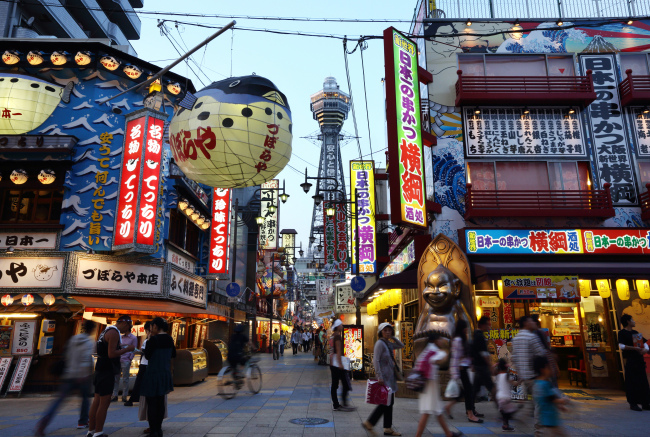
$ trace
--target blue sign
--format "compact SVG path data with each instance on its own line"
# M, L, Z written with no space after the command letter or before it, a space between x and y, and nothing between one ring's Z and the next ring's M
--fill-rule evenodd
M356 276L351 279L351 287L353 291L357 292L361 292L366 286L366 282L364 278L360 276Z
M240 293L240 288L239 284L232 282L234 283L229 283L226 287L226 292L228 296L233 297L237 297Z

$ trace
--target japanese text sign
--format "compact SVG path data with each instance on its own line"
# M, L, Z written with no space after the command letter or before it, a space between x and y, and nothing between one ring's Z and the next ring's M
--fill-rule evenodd
M145 265L123 262L118 262L94 259L79 258L76 277L76 288L81 289L97 290L97 292L112 291L120 291L151 295L162 294L163 267L158 265Z
M4 382L9 371L10 366L12 361L12 357L1 357L0 360L0 392L4 386Z
M210 247L208 273L213 274L227 273L229 268L229 256L231 199L231 191L228 189L214 188L212 199L212 213L210 243Z
M578 288L578 276L505 276L502 278L504 299L578 299L579 295Z
M163 141L162 137L164 121L153 116L150 110L145 109L135 113L131 119L127 119L125 139L122 154L122 164L119 185L118 202L115 221L115 233L113 243L113 250L128 249L135 249L140 252L151 253L155 252L155 224L158 208Z
M350 359L351 370L362 370L363 366L363 326L355 325L349 326L344 326L344 331L343 335L344 339L344 355Z
M9 385L7 389L7 393L12 392L21 392L26 380L32 360L33 356L25 356L19 358L13 373L12 378Z
M293 258L295 257L295 235L297 234L291 233L283 233L282 236L282 245L285 249L285 254L289 263L294 264Z
M207 281L203 278L193 275L186 274L176 270L175 268L172 268L170 274L171 278L169 282L169 296L176 299L186 301L192 304L205 308L207 301Z
M265 219L263 224L260 227L260 245L262 249L271 250L277 249L278 245L278 231L279 221L278 194L279 182L276 178L261 185L261 216ZM275 206L275 211L272 212L268 207Z
M0 283L5 288L61 288L65 263L65 257L4 257L0 259Z
M113 139L113 135L108 132L104 132L99 136L100 146L98 150L101 156L98 160L99 168L95 167L95 176L94 188L91 200L93 207L88 228L88 242L89 246L99 246L103 244L101 237L103 216L110 210L104 211L104 207L107 200L110 196L106 196L106 190L108 183L108 178L110 167L111 146ZM88 186L92 189L93 185Z
M389 276L403 272L407 268L415 261L415 241L411 241L384 269L380 274L380 278Z
M390 167L391 203L391 223L416 227L427 228L424 178L424 159L422 145L420 95L418 77L418 50L416 44L394 29L390 28L384 31L385 75L386 81L388 145Z
M481 108L480 114L476 114L474 108L464 108L467 155L481 157L519 158L523 156L537 157L576 156L585 156L586 149L578 111L574 108L574 114L568 113L566 108L539 108L531 109L525 114L523 108Z
M12 247L20 249L56 249L57 241L57 232L24 232L0 232L0 249L5 249L9 247Z
M351 225L352 231L352 273L357 273L357 261L360 266L359 273L366 274L375 274L377 270L376 257L376 205L374 171L374 161L350 161L351 190L350 190L353 201L351 208L352 221ZM359 247L357 251L357 239Z
M580 55L580 61L584 70L591 70L597 99L589 105L588 110L592 134L592 145L601 184L610 183L612 200L615 205L628 205L637 203L637 195L633 169L628 148L625 127L618 89L618 82L615 61L615 55L601 54L597 55Z
M167 246L167 262L171 263L187 271L191 272L195 271L196 264L194 260L190 259L187 255L183 254L178 251L174 250L171 246Z
M324 239L324 256L325 264L324 271L327 273L343 273L348 270L347 217L344 204L325 201L323 205ZM335 212L334 216L329 216L326 212L328 208L334 208Z
M634 131L636 136L638 155L644 157L650 156L650 113L644 113L645 109L643 108L638 108L633 110L633 117Z
M12 347L12 355L32 355L34 352L34 341L36 330L36 326L37 322L34 320L27 321L23 320L17 320L14 324Z
M580 229L564 230L560 229L544 230L537 230L517 229L513 230L497 229L465 229L466 253L471 254L616 254L650 254L650 230L646 229L632 228L610 229L601 228L588 230Z

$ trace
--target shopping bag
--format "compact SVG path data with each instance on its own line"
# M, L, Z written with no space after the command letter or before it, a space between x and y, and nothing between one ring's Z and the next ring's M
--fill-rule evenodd
M410 390L419 393L423 392L426 386L427 379L418 372L414 370L410 374L406 379L406 387Z
M343 369L347 371L350 371L350 360L348 357L344 356L341 357L342 365Z
M446 387L445 393L444 394L445 398L450 399L455 399L459 397L460 395L460 388L458 382L454 379L450 379Z
M392 391L390 387L385 386L384 384L380 383L376 380L367 380L366 399L366 403L377 405L389 405Z

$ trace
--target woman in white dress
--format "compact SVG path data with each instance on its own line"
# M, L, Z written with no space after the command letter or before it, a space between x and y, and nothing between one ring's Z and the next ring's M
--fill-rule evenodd
M417 430L416 437L422 437L430 415L435 415L446 437L457 437L462 435L462 433L451 432L446 423L443 413L443 405L440 396L440 389L438 381L438 366L446 358L447 353L442 350L445 340L437 333L430 333L427 347L423 350L417 360L426 360L421 367L416 364L416 368L421 368L429 371L423 375L428 379L424 390L419 396L419 408L421 415Z

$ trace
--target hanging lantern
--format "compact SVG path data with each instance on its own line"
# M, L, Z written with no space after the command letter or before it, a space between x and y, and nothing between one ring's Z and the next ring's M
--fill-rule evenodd
M160 91L162 90L162 86L160 77L150 83L149 86L149 93ZM152 79L153 75L149 75L151 76L148 76L148 79Z
M120 65L120 62L115 59L114 57L110 56L104 56L100 58L100 62L107 70L112 71L116 70Z
M167 83L167 89L171 94L176 95L180 94L181 90L181 86L178 82Z
M123 70L125 74L129 77L133 79L138 79L142 74L143 73L141 69L136 66L129 64L125 66Z
M636 280L636 285L639 296L642 299L650 299L650 281L646 280Z
M37 177L39 181L40 182L45 185L48 185L54 182L56 178L56 174L53 170L49 169L44 169L39 172L39 173Z
M285 167L291 156L292 126L290 109L285 96L269 79L254 75L226 79L214 83L195 94L196 100L191 110L179 109L172 119L169 129L171 150L175 161L183 173L193 180L213 187L230 188L259 185L272 179ZM192 142L200 141L205 147L192 151L186 146Z
M591 280L589 280L579 279L579 288L581 297L586 298L590 297L591 289Z
M477 320L481 318L483 314L482 312L482 308L481 307L477 305L476 308L476 318Z
M30 294L24 294L21 299L21 303L26 307L34 303L34 297Z
M602 280L596 280L596 282L597 288L601 297L605 299L610 297L611 295L611 290L610 286L609 281L605 279L600 279Z
M80 66L84 66L90 64L91 60L92 60L91 55L91 53L86 51L79 51L75 56L75 62Z
M198 211L196 210L193 211L190 217L193 221L196 221L200 215Z
M523 28L517 21L514 26L511 29L510 35L513 39L518 40L520 40L523 36Z
M27 55L27 60L29 64L33 66L37 66L43 63L44 61L43 53L39 51L29 51Z
M45 305L49 307L50 306L55 302L55 298L52 294L48 294L43 297L43 301Z
M503 282L502 280L498 280L497 284L498 288L498 294L500 299L502 300L504 299L503 286Z
M67 52L63 52L55 51L51 54L50 59L52 63L53 64L57 66L65 65L68 61L68 56Z
M196 224L200 226L205 222L205 217L201 214L196 221Z
M188 204L186 208L182 211L189 217L194 212L194 208L193 206Z
M631 299L630 298L629 282L625 279L617 279L616 282L616 286L618 298L623 301Z
M578 307L580 307L580 315L584 323L585 316L585 312L584 309L581 305L577 305L575 306L573 311L574 313L574 317L577 325L578 323L579 325L578 311Z
M182 198L178 203L178 209L182 210L180 211L185 211L187 208L189 204L188 200L186 198Z
M210 222L211 221L207 220L201 225L201 229L206 230L209 228L210 228Z
M0 301L1 301L2 305L6 307L12 305L14 301L14 299L11 295L7 294L3 296Z
M18 52L11 50L7 50L3 53L2 58L3 62L8 65L13 65L19 62L20 58Z
M26 171L23 169L15 169L17 170L13 170L10 176L10 180L15 184L17 185L21 185L25 183L28 179L28 175Z

